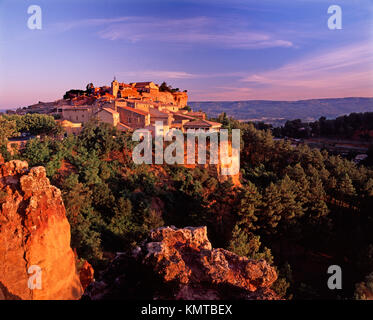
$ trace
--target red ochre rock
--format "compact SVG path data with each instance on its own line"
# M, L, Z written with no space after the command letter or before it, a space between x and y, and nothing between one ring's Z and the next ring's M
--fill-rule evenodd
M85 260L79 271L79 275L80 281L84 291L88 286L88 285L94 281L94 270L90 263L89 263L86 261Z
M0 165L0 299L51 300L60 300L79 299L84 292L76 270L75 256L70 246L70 226L67 220L60 190L50 184L43 167L28 168L27 162L21 161L11 161ZM31 279L40 279L41 288L29 289ZM37 275L34 271L38 269L42 272Z
M85 293L85 298L94 299L178 299L189 300L206 299L210 300L231 299L280 299L272 290L271 286L277 278L276 270L264 260L252 260L223 249L213 249L207 235L207 227L188 227L181 229L173 227L166 227L154 230L143 244L131 253L118 255L98 280L88 287Z
M229 251L222 249L213 249L207 237L207 227L178 229L167 227L152 232L150 237L152 241L146 244L147 252L144 261L153 266L155 271L161 275L165 281L171 281L176 280L181 283L185 284L192 283L196 284L199 283L228 284L251 292L255 291L259 288L268 287L277 279L277 275L274 269L268 265L265 260L251 260L237 255Z

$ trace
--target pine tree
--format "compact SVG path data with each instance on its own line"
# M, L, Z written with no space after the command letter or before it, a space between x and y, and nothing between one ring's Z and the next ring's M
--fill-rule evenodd
M10 121L5 119L1 116L0 117L0 146L5 145L9 137L11 137L16 131L16 124L14 121Z
M305 172L299 162L293 167L289 167L286 169L286 173L292 181L296 182L295 183L293 191L297 194L296 199L304 208L308 203L310 198L310 187L309 182L305 173Z
M231 241L230 241L227 249L241 256L244 256L248 258L257 260L262 259L266 260L269 264L273 264L273 257L270 250L266 246L261 250L261 246L260 237L250 232L249 233L245 232L237 225L235 225L232 235Z
M309 204L307 210L307 214L309 219L314 222L320 218L325 216L330 212L326 204L326 194L321 179L317 176L311 176L310 179L310 199Z
M283 210L282 214L284 218L288 221L290 221L303 215L303 210L301 202L297 200L297 194L296 190L298 185L286 175L279 183L280 190L282 198Z
M343 175L339 181L339 182L337 186L337 190L344 195L349 196L354 196L356 193L355 189L353 185L352 181L347 173Z
M238 207L238 211L237 211L240 221L241 226L246 232L253 231L259 228L256 223L258 220L258 216L261 204L261 195L255 186L255 185L250 182L248 182L244 187L239 196Z
M263 197L263 207L261 213L259 217L259 222L263 229L268 233L276 232L276 229L282 217L281 214L283 210L283 206L281 193L278 187L272 182L265 190Z

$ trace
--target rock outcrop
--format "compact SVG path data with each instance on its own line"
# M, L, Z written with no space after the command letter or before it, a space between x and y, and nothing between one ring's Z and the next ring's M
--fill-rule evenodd
M277 278L276 270L263 260L251 260L222 249L213 249L208 239L206 227L177 229L173 227L167 227L154 230L145 242L131 253L118 254L106 271L99 276L97 281L88 286L83 298L90 299L181 299L185 300L206 299L212 300L227 299L278 299L278 297L270 288L272 284Z
M82 266L79 269L79 275L80 281L84 290L86 289L88 285L94 281L94 270L91 264L86 261L84 261Z
M355 285L355 299L360 300L373 300L373 272L371 273L365 277L364 281L361 282Z
M50 184L43 167L28 168L27 162L21 161L11 161L0 165L0 299L20 299L33 300L56 299L79 299L83 292L76 269L75 257L70 245L70 226L66 217L60 190Z
M184 108L187 104L188 98L188 94L185 92L176 92L172 93L168 92L162 92L156 91L149 93L145 92L141 93L141 98L145 100L157 101L166 104L171 104L176 105L180 108Z

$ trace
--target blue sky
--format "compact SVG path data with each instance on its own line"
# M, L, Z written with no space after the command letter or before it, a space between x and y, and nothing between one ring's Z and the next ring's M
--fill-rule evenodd
M70 88L83 88L91 81L97 86L109 85L114 75L122 82L146 81L167 82L175 87L188 90L191 101L210 100L241 100L260 99L283 100L354 96L373 96L373 1L369 0L228 0L191 0L187 1L177 0L168 1L156 0L0 0L0 108L11 108L28 105L41 101L52 101L58 99ZM343 30L328 30L328 7L335 4L342 7ZM28 5L39 5L42 10L42 30L27 29Z

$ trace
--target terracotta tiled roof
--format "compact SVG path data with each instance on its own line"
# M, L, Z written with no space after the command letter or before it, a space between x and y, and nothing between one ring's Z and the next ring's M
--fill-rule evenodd
M136 82L135 85L135 87L142 87L150 85L151 82ZM133 84L135 83L130 83Z
M220 127L223 125L220 123L204 120L194 120L196 121L192 121L185 124L184 127L216 127Z
M221 123L205 120L201 120L203 121L212 125L212 126L216 126L221 127L222 125Z
M122 129L131 131L132 130L134 129L129 126L120 122L117 124L117 129L121 130Z
M157 105L157 103L145 101L143 100L129 99L125 99L125 101L127 101L131 103L137 103L144 104L153 105Z
M152 116L167 117L169 116L169 113L167 113L160 111L159 110L154 108L150 108L149 111L150 115Z
M130 107L122 106L118 106L117 109L122 109L130 111L136 113L147 116L149 114L141 110Z
M113 99L115 99L114 95L113 95L109 93L105 93L103 96L103 97L107 97Z
M203 112L194 112L193 111L185 113L189 116L196 118L200 118L204 119L206 118L206 114Z
M194 121L196 119L188 115L178 112L171 112L176 116L178 116L185 119Z
M83 106L75 106L66 105L59 107L59 109L68 110L87 110L92 108L92 106L84 105L86 106L81 105Z
M123 83L119 83L119 87L128 88L132 88L132 86L128 84Z
M98 113L102 111L105 111L112 114L116 114L118 113L114 110L110 108L103 108L96 113Z

